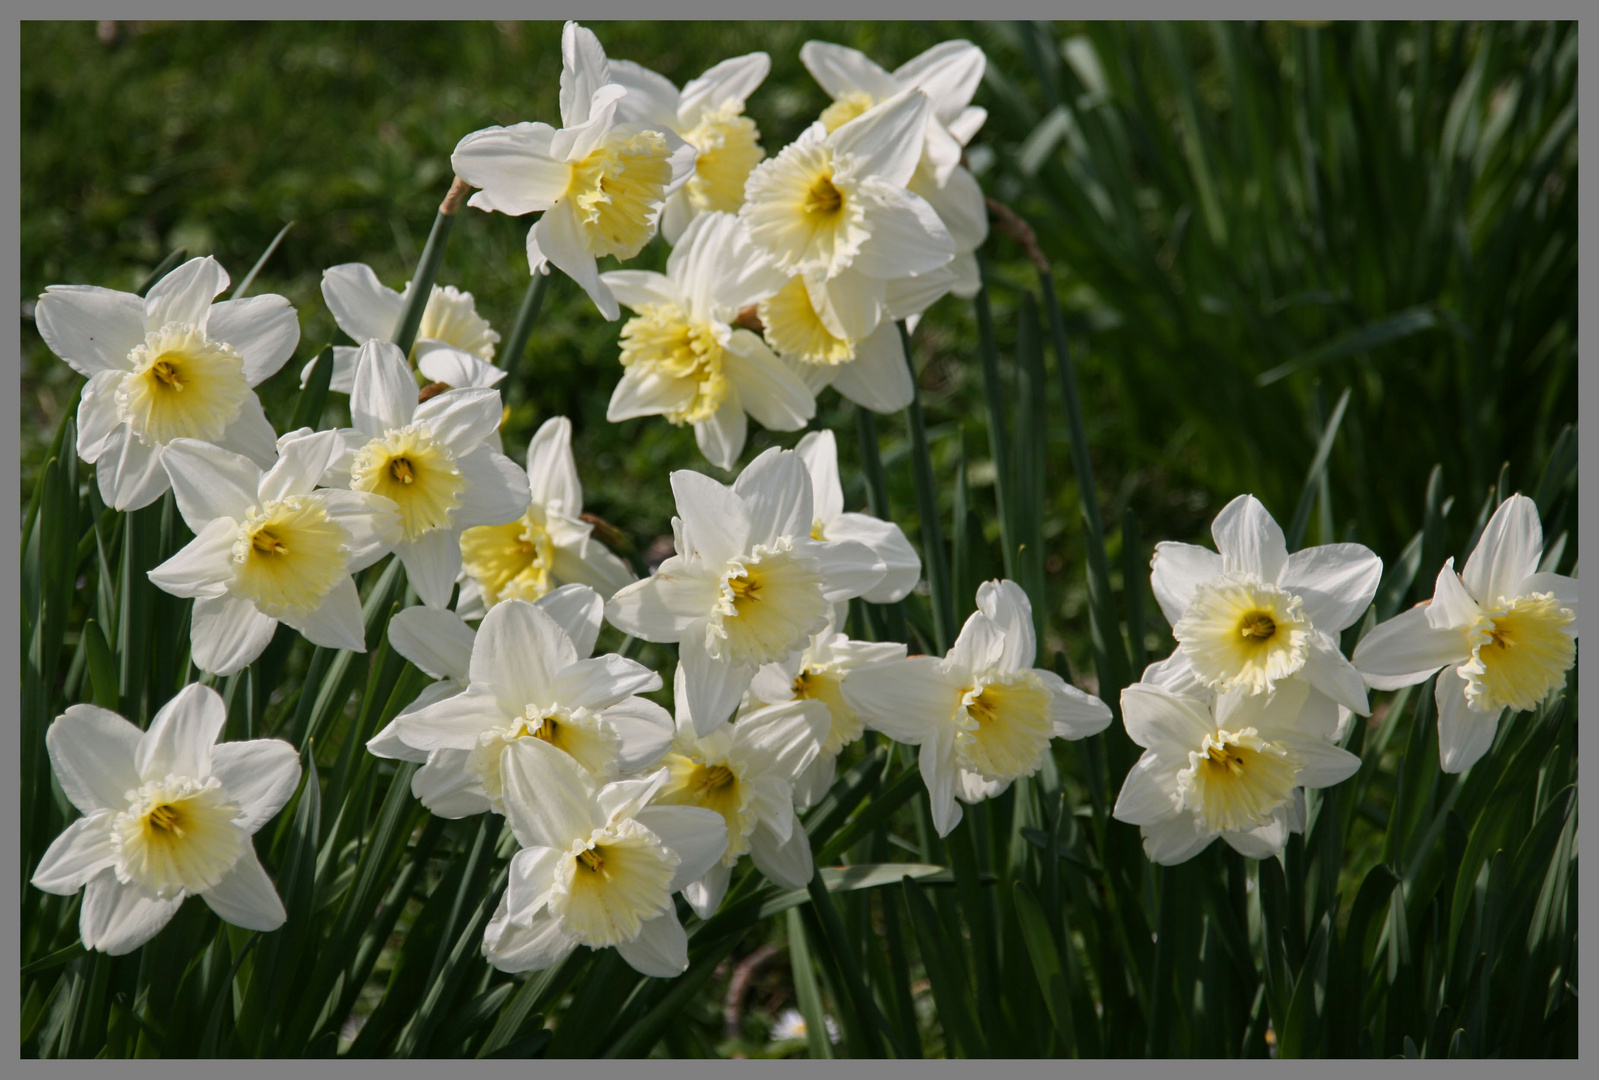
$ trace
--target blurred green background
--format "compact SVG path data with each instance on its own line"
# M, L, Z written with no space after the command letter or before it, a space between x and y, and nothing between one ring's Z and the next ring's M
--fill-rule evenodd
M991 113L970 154L982 184L1035 227L1066 309L1114 565L1123 513L1131 509L1145 540L1201 540L1216 509L1251 490L1287 525L1333 402L1351 392L1307 543L1357 538L1391 560L1419 526L1434 464L1462 532L1507 461L1509 487L1530 491L1562 425L1576 422L1576 27L1569 24L985 24L595 23L609 55L641 61L681 84L722 59L760 48L772 55L772 73L748 104L770 155L794 137L827 102L797 59L807 38L851 44L890 69L938 41L965 36L987 51L989 72L975 99ZM559 23L24 23L22 33L23 498L80 380L45 349L30 321L31 299L51 283L89 283L130 290L174 247L215 255L238 281L288 220L296 223L251 290L287 295L303 320L301 351L262 395L282 407L300 365L335 333L318 288L324 267L365 260L394 288L408 279L449 176L448 154L461 136L486 125L558 117ZM619 526L640 553L669 528L668 468L712 469L695 450L691 432L652 418L612 426L603 416L617 374L617 332L572 283L556 277L517 379L505 442L514 457L544 417L570 414L589 509ZM918 329L918 365L940 479L952 477L963 440L978 518L990 520L992 479L972 306L946 297ZM1054 367L1045 398L1051 442L1044 524L1051 643L1080 662L1087 654L1081 520ZM504 337L526 289L525 220L463 211L438 280L467 289ZM997 237L987 246L1002 367L1011 370L1022 293L1038 282L1016 243ZM904 417L880 420L894 514L916 535ZM853 508L862 504L853 409L827 390L815 421L839 432ZM798 435L770 436L754 426L745 458ZM638 264L664 262L659 240Z

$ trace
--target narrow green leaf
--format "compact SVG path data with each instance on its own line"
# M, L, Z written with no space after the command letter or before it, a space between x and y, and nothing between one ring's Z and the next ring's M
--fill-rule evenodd
M1362 324L1345 331L1324 344L1300 354L1259 375L1256 380L1256 386L1265 387L1301 370L1369 351L1420 332L1431 329L1439 324L1439 319L1431 308L1419 306L1406 309L1389 316Z
M832 1043L826 1023L826 1015L803 920L799 907L788 909L786 916L791 969L798 1007L806 1022L806 1040L810 1057L817 1060L834 1058Z
M1289 551L1296 551L1301 548L1311 512L1318 492L1322 487L1327 461L1350 399L1351 391L1346 388L1328 419L1306 477L1296 511L1286 535L1287 544Z
M135 291L138 296L143 297L147 294L151 287L186 260L187 252L185 248L179 247L168 254L149 274L141 283Z
M262 254L229 296L229 300L236 300L244 297L260 271L275 252L286 234L297 223L291 220L284 225L274 237Z
M940 1018L947 1036L965 1057L976 1058L988 1056L987 1047L978 1025L967 984L951 962L949 941L936 913L918 884L908 876L902 880L902 888L910 919Z
M1026 951L1036 976L1039 988L1062 1048L1069 1054L1076 1042L1071 1019L1069 994L1060 957L1060 950L1051 932L1048 920L1036 899L1023 881L1017 880L1013 887L1017 914L1026 946Z
M320 351L308 376L306 384L295 400L295 407L288 426L289 431L307 427L318 428L324 411L334 366L334 347L330 344Z

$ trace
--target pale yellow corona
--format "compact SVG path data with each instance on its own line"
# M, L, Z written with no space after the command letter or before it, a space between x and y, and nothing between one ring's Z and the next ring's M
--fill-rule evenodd
M146 335L144 343L133 349L128 358L133 370L119 383L115 397L119 414L142 444L163 445L174 438L187 437L218 443L250 394L240 354L228 344L211 340L194 326L172 322Z
M623 260L636 256L653 234L657 215L672 175L668 147L661 133L651 131L635 132L615 131L597 148L570 166L570 178L565 197L570 199L586 237L588 249L594 256L614 255Z
M504 525L475 527L464 530L460 538L464 570L483 590L485 605L490 607L506 599L517 599L532 602L549 592L552 586L551 577L555 547L541 521L531 508L522 518Z
M1312 626L1303 613L1300 598L1248 575L1226 575L1198 587L1188 607L1172 631L1201 683L1221 693L1242 688L1253 694L1269 691L1275 681L1291 676L1304 666L1309 646L1307 638Z
M778 292L759 301L757 307L767 343L777 352L809 364L824 365L838 365L854 360L856 353L856 342L834 335L816 312L803 278L796 275Z
M417 333L417 341L436 340L486 361L492 361L500 335L475 311L475 301L470 293L463 293L453 286L434 285ZM416 346L412 347L412 360L416 354Z
M842 748L860 738L864 730L863 722L855 710L847 704L842 691L843 674L830 664L817 668L805 667L791 684L795 699L820 701L827 707L831 717L830 729L821 751L824 755L836 756Z
M1466 681L1466 697L1473 711L1495 713L1506 707L1527 712L1537 707L1550 691L1562 685L1575 657L1575 640L1566 630L1575 619L1575 613L1561 605L1552 593L1532 593L1484 610L1478 622L1467 631L1472 658L1456 670Z
M823 598L820 566L813 555L797 553L789 537L776 537L772 545L756 545L751 554L734 559L722 576L720 593L707 626L707 648L714 658L759 665L780 660L804 645L810 636L825 627L831 605Z
M234 820L242 813L238 804L228 800L219 780L213 777L203 782L172 776L143 784L135 793L128 809L115 815L110 836L118 854L118 879L125 884L134 884L166 899L185 891L193 894L213 887L235 866L249 841L249 834Z
M711 810L721 815L726 825L729 843L721 861L730 867L749 849L751 836L758 821L757 807L753 805L754 791L750 785L743 783L737 770L724 756L709 754L696 746L686 746L681 742L660 761L669 771L669 780L658 792L654 801L662 805L695 806Z
M992 681L963 690L961 701L962 711L956 714L955 752L958 763L992 782L1005 782L1034 773L1041 765L1054 729L1050 718L1051 692L1031 670L1002 673Z
M689 200L696 209L705 212L724 211L735 212L743 205L745 184L751 172L766 156L759 142L759 132L753 120L743 114L743 102L732 98L717 109L705 111L695 127L684 133L683 138L697 150L695 171L684 186Z
M818 271L831 275L849 265L868 236L864 223L865 208L853 192L853 184L835 170L833 149L824 142L794 143L751 175L743 214L754 240L774 257L779 269L788 273Z
M664 847L658 837L629 817L596 831L586 840L574 840L571 851L558 863L549 906L564 931L592 948L611 946L636 939L644 922L673 912L669 886L681 860L676 852Z
M537 738L565 752L600 781L613 779L615 759L620 749L620 740L612 733L602 728L583 709L574 714L562 709L543 709L529 705L524 716L515 718L506 726L489 729L481 733L466 762L466 772L478 780L495 813L503 813L503 753L509 745L521 738Z
M873 96L863 91L857 91L846 94L832 102L818 117L829 134L850 121L855 119L877 104Z
M701 423L714 415L728 395L729 385L724 368L724 351L710 325L695 321L677 304L646 304L637 309L637 316L626 323L621 332L621 362L624 367L638 365L653 376L674 385L673 399L677 404L663 414L676 425Z
M435 439L423 424L385 432L384 436L372 440L358 452L351 470L351 488L388 497L395 503L400 515L404 541L413 541L436 529L449 527L454 510L461 504L466 484L451 452L443 442Z
M349 541L346 531L329 517L321 500L308 495L277 500L262 508L252 508L233 546L234 576L230 591L249 599L261 613L276 618L307 615L317 610L329 592L347 575L345 548Z
M1189 753L1189 768L1178 773L1177 788L1184 806L1198 815L1211 831L1232 832L1252 830L1271 823L1275 814L1291 797L1303 759L1291 750L1262 738L1251 726L1236 732L1219 731L1205 736L1199 749Z

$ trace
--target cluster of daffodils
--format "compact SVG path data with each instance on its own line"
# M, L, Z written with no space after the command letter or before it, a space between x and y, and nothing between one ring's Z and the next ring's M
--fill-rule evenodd
M816 872L801 812L823 799L845 750L870 731L915 748L937 834L950 834L964 810L1044 768L1053 740L1096 736L1113 721L1108 705L1038 666L1032 602L1014 581L990 581L944 657L848 637L849 603L895 604L917 587L922 562L898 525L847 509L834 433L819 430L755 456L728 484L692 469L671 472L673 554L641 580L585 511L568 418L546 419L518 465L502 452L499 335L455 286L389 288L362 262L327 269L321 294L349 344L334 348L330 389L348 396L349 426L275 432L252 389L287 363L300 340L296 312L278 295L216 301L230 278L207 256L179 265L140 296L87 286L52 286L37 302L36 323L48 346L85 378L76 443L109 507L137 511L167 494L194 538L148 574L157 588L193 601L189 662L213 678L243 671L286 626L320 648L364 652L376 631L354 577L392 556L419 601L387 621L388 645L434 680L366 745L374 756L412 763L411 793L440 818L499 815L518 846L481 950L504 971L548 969L578 948L613 948L640 973L670 978L689 966L676 895L701 919L721 906L741 858L783 888L804 889ZM749 416L776 432L805 428L826 385L868 410L897 411L915 397L901 330L944 294L972 295L986 222L983 197L962 156L986 115L970 104L985 58L969 42L945 42L889 73L855 50L811 41L800 58L833 102L794 142L768 158L745 107L771 66L762 52L725 61L680 88L638 64L609 60L594 33L568 22L563 33L559 128L535 121L473 132L451 158L480 210L537 217L526 238L530 273L561 269L621 328L610 421L653 415L692 426L706 460L731 472L744 450ZM1436 678L1442 768L1461 772L1488 751L1503 712L1536 708L1575 662L1576 581L1540 570L1543 538L1533 503L1515 495L1496 512L1461 574L1445 563L1432 601L1375 628L1346 660L1339 637L1369 609L1383 566L1364 546L1338 543L1294 552L1258 500L1240 496L1213 523L1216 548L1158 544L1151 583L1178 645L1120 697L1125 731L1145 751L1124 782L1113 816L1141 828L1148 857L1165 865L1188 859L1219 837L1247 857L1270 857L1305 823L1304 790L1339 783L1361 764L1339 744L1368 694ZM250 841L299 786L299 754L276 739L218 743L227 713L217 692L195 683L163 705L146 731L94 705L72 705L47 731L60 788L82 813L47 851L31 880L53 894L84 892L79 930L85 947L123 954L152 939L190 893L238 927L271 931L287 917ZM662 673L597 646L605 623L631 638L676 647L670 710L646 696L666 689ZM664 272L600 268L600 258L633 259L659 232L671 246ZM422 309L408 353L392 341Z
M982 52L967 41L945 42L889 73L855 50L809 41L800 58L833 102L794 142L768 158L745 105L770 70L767 54L754 53L722 62L682 87L634 63L609 59L594 32L569 22L562 37L559 128L537 121L481 129L462 138L451 157L456 174L478 189L470 205L515 216L539 213L526 242L531 273L560 269L582 287L606 320L633 313L621 330L621 374L607 412L613 422L649 415L692 426L706 460L731 470L744 447L749 417L773 431L799 431L815 414L817 393L829 385L860 406L887 413L908 406L915 390L896 320L914 320L945 293L969 296L978 288L974 252L986 236L987 214L981 189L962 163L963 148L987 117L970 103L986 64ZM483 370L487 334L471 334L471 301L436 293L439 345L462 375ZM340 321L353 338L382 326L399 298L353 266L337 268L340 305L372 312L378 323ZM600 258L635 258L658 233L672 246L665 272L599 269Z

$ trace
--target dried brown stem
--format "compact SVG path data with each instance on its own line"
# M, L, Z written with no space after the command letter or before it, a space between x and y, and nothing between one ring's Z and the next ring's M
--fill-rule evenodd
M1050 273L1050 263L1038 244L1035 232L1030 225L1008 206L992 198L985 199L994 227L1020 244L1027 256L1043 275Z
M422 387L419 391L418 396L418 404L424 403L433 397L452 388L447 383L439 381L434 382Z
M734 321L734 325L746 328L758 333L764 333L764 326L757 312L757 306L752 304L741 309Z
M724 1001L723 1015L725 1039L734 1040L742 1038L742 1021L744 1009L744 999L749 985L762 968L781 951L775 945L765 944L751 952L735 967Z
M472 185L457 176L453 180L452 184L439 208L439 213L446 216L454 216L469 196L472 190Z

